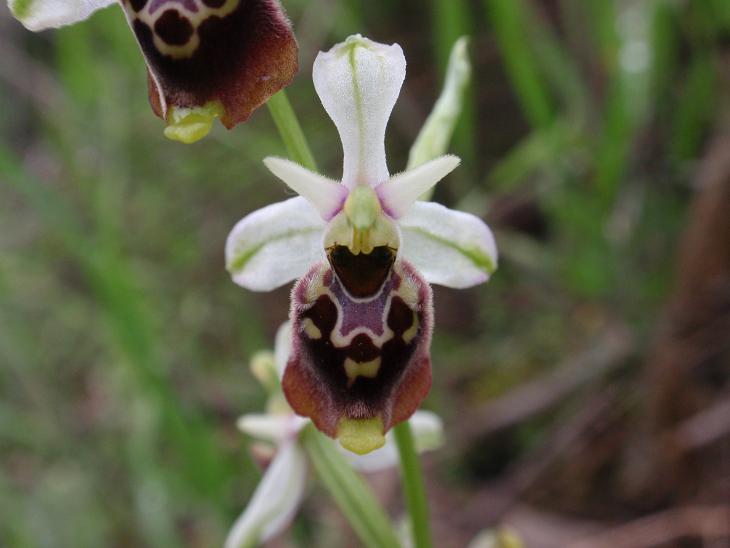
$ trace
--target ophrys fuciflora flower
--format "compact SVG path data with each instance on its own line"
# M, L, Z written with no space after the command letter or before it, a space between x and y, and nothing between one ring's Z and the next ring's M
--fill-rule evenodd
M87 18L97 10L118 1L143 53L148 70L148 91L153 112L168 122L167 137L191 143L207 134L215 117L220 117L222 123L229 128L247 119L253 111L279 90L290 83L297 70L297 45L289 23L278 0L7 0L11 11L28 28L35 31L71 24Z
M411 417L428 392L431 382L430 345L433 317L430 283L462 288L485 282L496 267L497 251L491 231L478 217L417 199L456 167L460 161L455 156L442 156L413 169L391 177L387 169L384 142L386 125L405 77L406 62L399 45L381 45L356 35L317 57L313 71L315 89L338 130L344 150L343 176L339 183L282 158L265 158L264 165L301 196L262 208L239 221L229 236L226 247L227 266L235 282L252 290L269 290L296 279L291 301L293 348L281 383L288 402L296 413L310 418L319 429L356 453L366 453L384 444L384 434L394 425Z

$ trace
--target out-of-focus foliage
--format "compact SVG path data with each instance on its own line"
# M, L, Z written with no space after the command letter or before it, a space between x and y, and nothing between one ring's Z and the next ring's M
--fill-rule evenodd
M239 414L262 408L265 399L245 365L254 351L271 346L274 330L287 314L287 291L257 296L232 284L222 264L225 235L243 214L286 196L286 190L263 169L262 157L286 153L265 108L231 133L216 127L209 138L189 148L165 139L147 104L144 65L118 6L102 11L83 24L35 35L27 32L0 7L0 400L0 544L10 546L216 546L248 498L259 473L233 423ZM313 91L310 66L316 52L354 32L402 45L409 61L407 80L388 133L390 172L404 170L409 147L437 96L450 46L462 34L470 35L473 75L465 115L456 131L452 151L463 158L463 164L436 193L435 199L485 217L497 230L502 262L490 285L461 294L437 289L433 389L427 405L445 417L447 436L463 448L438 465L438 480L456 492L497 477L513 462L542 444L553 425L583 406L583 398L567 398L555 412L519 425L493 444L460 438L466 412L554 368L618 322L633 333L638 353L647 348L672 285L675 249L692 193L689 183L707 139L724 115L723 46L730 34L730 3L724 0L485 1L373 2L363 0L284 0L299 38L302 70L288 92L322 171L338 177L341 159L338 140ZM567 487L554 505L574 510L580 500L593 516L620 500L619 494L584 485ZM315 510L294 525L293 538L302 545L340 545L350 534L344 525L321 532ZM622 386L631 386L620 406L632 413L644 396L640 369L622 368ZM473 533L492 524L475 522Z

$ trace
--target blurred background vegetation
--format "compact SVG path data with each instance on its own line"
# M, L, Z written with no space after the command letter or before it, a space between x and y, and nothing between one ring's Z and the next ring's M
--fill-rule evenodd
M464 163L437 191L434 199L484 217L497 232L501 267L488 285L461 292L435 288L436 330L433 348L434 386L425 406L444 416L448 445L426 460L437 546L463 546L481 529L507 523L532 546L563 546L584 537L584 546L730 546L730 373L730 127L728 120L730 65L730 3L726 0L447 0L384 2L361 0L284 0L300 44L300 74L288 91L321 168L333 177L340 173L341 154L336 133L314 94L310 70L315 54L356 31L382 42L400 42L409 64L406 82L389 127L387 143L391 172L404 169L408 149L438 94L448 53L457 36L469 35L474 78L452 148ZM263 409L264 395L246 366L253 352L272 346L274 330L287 317L287 288L266 295L249 293L233 285L223 267L223 245L228 231L244 214L287 195L260 162L265 155L286 154L265 108L230 133L217 126L210 138L188 147L168 141L147 105L144 63L118 6L102 11L83 24L40 34L27 33L2 5L0 14L0 546L217 546L261 475L234 423L239 414ZM302 546L343 546L356 542L322 490L316 486L289 536L278 542ZM375 484L395 516L403 505L392 480Z

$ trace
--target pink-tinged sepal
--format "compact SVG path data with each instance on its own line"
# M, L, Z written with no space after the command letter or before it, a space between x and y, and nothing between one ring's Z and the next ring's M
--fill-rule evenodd
M253 111L279 90L290 83L297 69L297 45L290 26L277 0L121 0L121 4L143 52L149 69L149 91L151 106L157 115L171 123L171 109L190 109L204 107L221 118L222 123L229 128L247 119Z
M377 447L377 441L394 425L409 418L429 391L431 380L429 351L432 327L432 300L430 287L408 262L396 259L390 272L375 293L365 298L353 297L328 263L316 264L293 288L291 316L293 339L293 350L283 377L283 390L294 411L311 419L319 429L355 452L367 452Z

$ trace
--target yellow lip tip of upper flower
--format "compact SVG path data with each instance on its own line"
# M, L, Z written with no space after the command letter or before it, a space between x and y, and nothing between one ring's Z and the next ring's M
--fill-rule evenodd
M224 112L223 105L218 101L211 101L202 106L188 108L174 107L170 107L166 120L168 125L164 130L164 135L169 139L187 144L191 144L205 137L210 131L215 118L222 116Z
M350 419L344 418L340 420L337 430L337 439L343 448L359 455L364 455L382 447L385 443L384 428L383 422L380 416L368 419Z

